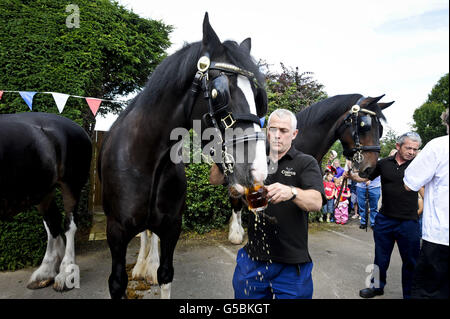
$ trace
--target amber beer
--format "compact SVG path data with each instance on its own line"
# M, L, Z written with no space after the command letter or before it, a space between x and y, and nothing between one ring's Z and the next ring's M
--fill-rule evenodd
M248 188L245 189L246 201L247 201L249 210L253 211L254 212L262 211L268 206L267 189L261 184L254 184L250 189Z

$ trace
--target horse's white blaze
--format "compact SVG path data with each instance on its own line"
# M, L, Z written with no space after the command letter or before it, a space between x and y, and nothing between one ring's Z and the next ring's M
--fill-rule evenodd
M244 230L241 223L241 210L237 211L232 210L232 215L230 219L229 230L228 240L232 243L235 244L240 244L243 242Z
M63 239L59 236L55 238L51 235L50 231L45 221L44 220L44 225L46 230L48 239L47 244L45 255L42 262L40 266L37 270L33 272L32 276L30 277L29 284L42 281L53 280L57 274L61 261L64 256L64 251L65 249Z
M76 225L73 220L72 216L69 228L65 233L66 239L66 247L64 257L62 261L60 266L59 273L55 278L55 282L54 287L57 290L63 290L66 283L66 278L73 272L72 265L75 265L75 234L77 229Z
M264 141L258 139L256 146L255 158L252 164L252 173L255 181L262 182L266 179L268 172L266 158L266 150ZM252 114L257 115L257 112L255 102L255 98L251 86L250 82L248 78L238 74L237 81L237 85L242 91L248 103ZM261 132L260 126L253 123L255 132Z
M146 265L146 258L148 254L149 250L149 245L147 231L144 231L140 233L140 248L139 253L136 264L133 269L132 274L132 278L135 279L144 279L145 277Z
M153 231L150 240L150 247L146 260L146 264L145 279L149 282L153 284L158 284L157 273L160 264L159 247L159 238Z

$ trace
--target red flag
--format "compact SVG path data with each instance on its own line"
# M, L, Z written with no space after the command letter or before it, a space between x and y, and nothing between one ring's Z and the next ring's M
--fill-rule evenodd
M91 98L85 98L94 116L95 116L97 112L102 101L101 99Z

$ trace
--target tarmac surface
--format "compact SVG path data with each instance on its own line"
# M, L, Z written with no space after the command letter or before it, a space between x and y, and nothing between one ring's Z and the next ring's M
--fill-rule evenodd
M309 239L309 251L314 264L312 275L314 284L313 299L360 299L359 290L366 287L366 281L370 274L367 268L373 263L374 247L372 229L367 231L359 229L359 221L350 219L348 224L344 225L321 223L310 224ZM182 234L175 251L174 260L175 273L171 295L172 299L234 299L232 283L237 251L244 245L234 245L227 242L227 231L215 231L203 236L188 234ZM76 260L80 270L80 287L62 293L54 291L51 287L35 290L26 289L27 282L35 268L28 268L12 272L0 272L0 299L102 299L109 298L107 283L111 267L111 259L109 249L102 231L101 218L97 215L97 226L101 227L90 239L95 239L77 246ZM401 261L398 248L394 248L388 273L384 296L376 296L374 299L402 299L401 278ZM151 286L142 281L129 281L128 294L130 298L155 299L160 298L159 286ZM139 249L139 238L135 238L128 247L127 260L130 270L136 261Z

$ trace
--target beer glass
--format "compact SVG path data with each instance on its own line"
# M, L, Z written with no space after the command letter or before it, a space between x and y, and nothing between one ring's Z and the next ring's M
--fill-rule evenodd
M245 192L246 200L248 204L248 209L255 213L263 211L266 209L268 204L267 191L263 184L259 183L255 183L251 188L245 188Z

